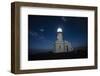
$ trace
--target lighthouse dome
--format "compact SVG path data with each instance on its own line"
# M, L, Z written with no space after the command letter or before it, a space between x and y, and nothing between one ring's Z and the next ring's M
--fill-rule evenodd
M57 32L62 32L62 28L59 27L57 30Z

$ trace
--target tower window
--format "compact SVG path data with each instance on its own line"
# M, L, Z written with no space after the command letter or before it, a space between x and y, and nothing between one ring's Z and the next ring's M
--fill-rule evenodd
M61 47L61 45L59 45L59 50Z
M66 46L66 50L68 51L68 46Z

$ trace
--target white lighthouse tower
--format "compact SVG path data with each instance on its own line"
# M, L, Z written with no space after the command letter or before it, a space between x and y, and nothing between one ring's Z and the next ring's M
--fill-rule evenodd
M59 27L57 30L57 39L55 45L55 53L61 53L65 52L72 51L71 43L70 43L67 41L65 40L64 42L63 36L63 32L62 28Z
M63 35L62 31L63 33L62 28L59 27L57 30L57 34L56 47L56 53L63 52L64 52L64 47L63 39Z

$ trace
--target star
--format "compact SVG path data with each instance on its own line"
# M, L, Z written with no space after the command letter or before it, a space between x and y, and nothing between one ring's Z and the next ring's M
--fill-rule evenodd
M64 17L61 18L63 19L61 20L66 21L66 18Z
M40 32L44 32L44 29L40 29Z

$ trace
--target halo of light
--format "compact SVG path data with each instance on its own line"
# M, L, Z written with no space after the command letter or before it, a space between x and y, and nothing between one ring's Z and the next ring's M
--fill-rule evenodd
M62 28L59 27L57 30L57 32L62 32Z

